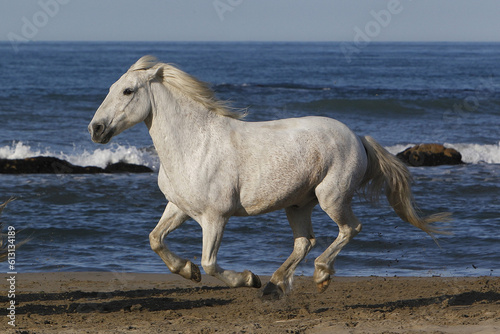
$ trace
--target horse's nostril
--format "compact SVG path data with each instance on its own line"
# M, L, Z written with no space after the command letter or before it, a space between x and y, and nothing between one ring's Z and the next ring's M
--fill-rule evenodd
M91 127L91 133L93 133L95 135L99 135L103 133L105 129L105 126L106 125L97 123L98 124L93 124Z

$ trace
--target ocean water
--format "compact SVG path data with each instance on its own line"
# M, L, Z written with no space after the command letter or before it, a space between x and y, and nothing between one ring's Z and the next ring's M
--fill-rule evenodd
M0 45L0 158L20 158L43 155L63 158L75 164L100 166L119 161L147 165L157 171L159 163L146 127L141 124L117 136L106 147L92 143L86 128L111 85L142 55L151 54L211 83L219 98L232 101L236 108L249 108L248 122L311 115L333 117L345 123L360 135L370 135L395 154L413 144L435 142L459 149L467 165L411 168L414 179L413 188L417 202L424 213L447 211L453 212L452 235L438 236L440 248L424 233L399 219L384 200L376 207L356 197L353 210L364 224L363 230L340 254L336 262L338 276L426 276L500 275L500 44L406 43L369 44L350 59L345 58L340 43L33 43L22 45L16 53L8 42ZM160 258L150 249L148 235L162 215L166 200L158 188L156 172L149 174L92 175L0 175L0 202L14 196L17 200L9 204L1 218L5 226L16 226L18 241L29 236L31 241L16 251L17 272L75 271L169 272ZM270 275L292 251L293 239L283 211L256 217L233 217L227 226L218 259L221 266L236 270L250 269L258 274ZM166 238L171 250L199 264L201 255L201 229L195 222L189 221ZM313 215L313 223L318 243L297 270L297 274L312 275L314 259L336 238L338 227L318 208Z

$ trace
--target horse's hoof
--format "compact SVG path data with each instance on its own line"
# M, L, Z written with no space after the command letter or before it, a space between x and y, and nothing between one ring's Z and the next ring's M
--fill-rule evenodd
M283 298L284 294L283 290L275 284L269 281L262 292L261 299L266 300L279 300L282 296Z
M262 285L261 282L260 278L256 275L250 272L252 281L252 283L251 287L257 288L261 288Z
M320 293L324 292L329 286L330 282L331 282L331 278L330 277L323 282L317 283L317 288Z
M191 275L190 279L195 282L198 283L200 282L202 278L200 270L198 266L192 263L191 264Z

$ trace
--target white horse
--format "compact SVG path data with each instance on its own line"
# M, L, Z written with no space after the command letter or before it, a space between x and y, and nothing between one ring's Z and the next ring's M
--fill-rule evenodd
M114 136L142 121L146 124L161 162L157 183L169 202L160 220L149 236L152 249L161 257L171 272L197 282L201 280L200 270L194 263L178 256L169 250L164 241L165 237L190 218L198 222L203 230L203 247L201 264L205 272L218 278L231 287L261 287L260 278L249 271L239 272L223 269L217 263L216 258L226 224L231 216L250 216L285 209L294 236L294 248L290 256L273 275L263 292L264 295L279 296L289 291L294 270L316 243L311 222L312 209L318 204L339 227L338 237L315 261L314 281L320 291L324 291L330 283L335 258L343 247L361 231L362 225L351 210L351 200L357 190L364 190L375 197L385 188L388 201L400 218L430 234L438 231L429 224L447 219L448 213L435 214L425 218L420 217L414 208L410 185L411 176L405 166L370 137L359 137L343 124L333 119L322 117L306 117L263 122L246 122L241 120L242 114L231 110L218 100L206 84L171 65L158 62L153 56L143 56L114 84L89 125L89 131L94 142L105 144Z

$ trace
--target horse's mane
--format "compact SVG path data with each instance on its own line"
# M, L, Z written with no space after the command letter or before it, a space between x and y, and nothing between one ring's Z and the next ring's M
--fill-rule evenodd
M246 113L233 110L229 107L227 102L217 99L214 92L210 87L208 83L203 82L170 64L160 63L154 56L144 56L130 67L128 71L132 71L145 70L153 68L162 68L163 80L163 84L168 88L169 86L173 87L195 101L201 104L209 110L219 115L239 119L244 117Z

